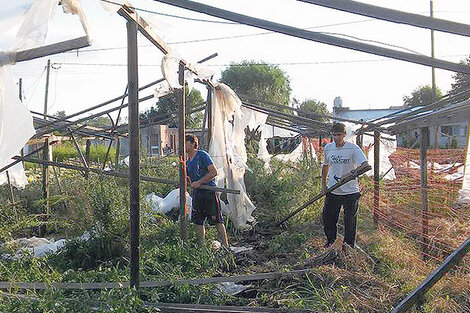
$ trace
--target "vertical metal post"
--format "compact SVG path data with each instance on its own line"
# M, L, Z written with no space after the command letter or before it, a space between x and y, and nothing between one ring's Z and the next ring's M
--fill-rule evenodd
M433 103L437 101L437 92L435 75L434 58L435 60L434 47L434 31L435 30L431 29L431 57L433 65L431 68L432 70L432 101ZM440 125L436 124L435 129L435 147L433 148L438 149L439 147L439 126ZM430 1L430 17L433 18L433 1Z
M19 89L19 99L21 103L23 99L22 98L22 92L23 94L22 87L22 78L19 78L19 83L18 81ZM24 157L24 148L22 148L20 152L21 153L21 157ZM24 168L24 161L22 161L23 166Z
M48 92L49 86L50 68L50 58L47 62L46 73L46 83L45 92L44 111L44 118L46 121L47 117L48 109L47 110L48 102Z
M428 210L427 180L427 158L426 154L428 142L428 128L423 126L420 130L420 161L421 183L421 197L422 219L422 246L423 258L425 258L428 250L428 222L427 218Z
M87 164L91 163L90 162L90 156L91 144L91 140L89 139L86 140L85 153L85 159Z
M380 132L378 131L374 131L374 196L373 211L373 215L374 225L378 227L378 220L379 200L379 194L380 172Z
M129 167L130 211L131 227L130 231L131 239L131 263L130 284L131 288L139 288L139 239L140 235L139 218L139 208L140 204L139 199L139 143L140 139L139 128L139 115L138 92L138 69L137 36L137 27L136 23L128 21L127 24L128 50L128 94L129 142Z
M115 141L116 143L115 160L114 159L115 165L115 167L117 167L119 162L120 146L120 139L118 136Z
M213 118L212 111L212 90L210 86L207 86L208 90L207 103L207 110L208 114L207 119L207 130L208 130L207 134L208 138L207 145L207 150L209 150L211 140L212 136L212 129L213 125L212 116Z
M179 67L179 82L182 87L181 90L177 91L178 100L177 101L180 105L178 124L179 132L179 147L180 169L180 231L181 239L184 240L187 234L187 221L186 219L188 211L186 204L187 177L186 170L186 162L185 139L185 84L184 73L185 67L184 63L180 62Z
M47 219L50 213L50 209L49 198L50 197L49 190L49 170L47 165L44 165L42 169L42 186L43 198L45 202L46 212L46 219ZM45 138L43 149L43 160L45 161L49 161L49 138ZM46 226L44 226L40 228L40 235L43 236L47 230Z
M363 136L364 135L360 134L356 136L356 143L362 150L363 146Z
M42 172L42 183L43 199L45 200L46 212L46 219L50 212L50 208L49 197L50 196L49 189L49 169L47 165L43 165ZM46 73L45 100L44 98L44 120L48 119L47 118L48 94L49 85L50 69L50 58L47 62ZM49 140L50 139L46 138L44 143L43 152L43 161L49 161ZM44 227L40 228L40 232L44 234L48 228Z

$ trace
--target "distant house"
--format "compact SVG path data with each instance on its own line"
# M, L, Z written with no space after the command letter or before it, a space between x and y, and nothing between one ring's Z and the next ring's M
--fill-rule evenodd
M437 148L460 148L465 147L467 143L468 127L468 123L464 122L454 122L450 121L447 123L430 127L429 128L429 148ZM343 107L341 98L337 97L334 102L333 115L339 117L361 121L372 121L376 119L392 116L399 112L406 112L411 108L404 106L394 106L387 109L368 109L352 110L347 107ZM397 145L401 147L410 147L414 145L419 138L419 129L404 132L397 135ZM436 139L436 129L437 128L438 136Z
M140 147L142 155L153 156L159 157L169 155L174 155L179 153L179 133L178 128L172 128L165 125L152 125L140 129L141 146ZM129 143L127 138L122 138L120 145L120 156L126 156L129 154ZM200 137L201 129L187 129L186 132Z

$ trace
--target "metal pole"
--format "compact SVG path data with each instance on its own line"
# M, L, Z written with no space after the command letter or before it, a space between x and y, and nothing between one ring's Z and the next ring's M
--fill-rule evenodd
M185 139L185 94L185 84L184 73L185 67L184 63L180 62L179 67L179 82L182 87L181 90L177 90L178 102L180 106L178 123L179 133L179 146L180 168L180 222L181 220L180 229L180 235L182 240L186 239L187 231L187 221L186 219L188 211L186 204L187 177L186 170L186 162Z
M378 220L379 200L379 194L380 172L380 132L376 131L374 131L374 194L373 215L374 225L378 227Z
M139 199L139 143L140 140L139 127L138 84L138 69L137 36L137 24L133 22L127 22L128 52L128 94L129 104L128 108L129 124L129 173L130 203L131 235L131 263L130 284L131 288L139 288L139 238L140 234L139 223L139 208L140 204Z
M47 165L44 165L42 171L42 185L43 197L45 201L46 211L46 219L50 212L49 197L50 196L49 189L49 170ZM44 120L47 120L47 116L48 94L49 85L50 69L50 58L47 62L46 73L45 99L44 100ZM46 137L43 150L43 161L49 161L49 139ZM40 228L40 232L45 232L47 230L45 226Z
M209 86L207 86L208 90L207 102L206 109L208 113L207 118L207 138L208 136L207 143L207 149L209 150L210 145L212 136L212 129L213 125L212 116L212 88Z
M19 89L19 99L21 103L23 99L22 98L22 92L23 94L22 87L22 78L19 78L19 83L18 81ZM24 157L24 148L22 148L20 153L22 157L23 155ZM24 168L24 163L23 166Z
M115 160L115 167L117 167L119 163L120 144L120 139L121 138L117 137L116 142Z
M48 167L47 165L43 165L42 172L42 186L43 198L45 202L46 212L46 220L50 212L49 199L49 172ZM45 138L43 149L43 160L45 161L49 161L49 139ZM46 226L42 226L44 227L40 227L40 234L42 237L45 233L47 231Z
M427 218L428 208L427 182L427 156L426 154L428 142L428 128L423 126L420 130L420 161L421 183L421 197L422 219L422 247L423 257L425 260L428 247L428 222Z
M437 100L437 92L435 76L435 68L433 63L433 65L431 68L432 72L432 103L436 102ZM435 55L434 50L434 29L431 28L431 54L432 62L434 63ZM437 149L439 148L439 126L440 125L436 124L435 129L435 140L434 148ZM430 1L430 17L433 18L433 1Z

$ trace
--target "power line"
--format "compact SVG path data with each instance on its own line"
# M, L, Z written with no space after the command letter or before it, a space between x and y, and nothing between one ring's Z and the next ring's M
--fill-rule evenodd
M246 65L242 64L210 64L204 65L210 67L235 66L262 65L311 65L331 64L354 63L380 62L387 61L399 61L397 60L391 60L387 58L381 59L355 60L324 61L308 62L290 62L268 63L263 62L257 63L251 63ZM93 66L116 67L123 67L128 65L124 63L82 63L66 62L54 63L55 64L60 65L83 66ZM161 64L139 64L139 66L150 67L161 67ZM443 57L456 57L467 56L467 54L463 54L461 55L452 55L440 56Z
M232 24L239 25L239 23L233 22L221 21L211 20L192 18L175 15L158 12L146 9L138 8L132 6L132 8L138 11L154 14L159 15L176 18L192 21L203 22L213 23L222 24ZM121 6L121 4L119 3L107 0L100 0L100 1Z

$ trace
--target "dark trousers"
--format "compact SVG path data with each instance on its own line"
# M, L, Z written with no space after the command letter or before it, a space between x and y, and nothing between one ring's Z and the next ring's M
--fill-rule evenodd
M332 244L336 240L337 234L337 224L341 207L342 205L344 209L345 242L354 247L356 232L356 215L358 208L360 193L357 193L345 195L336 195L331 193L327 193L323 211L323 221L324 229L328 244Z

